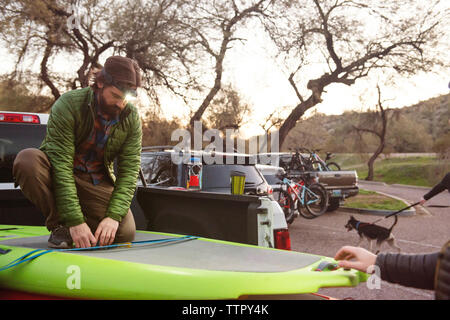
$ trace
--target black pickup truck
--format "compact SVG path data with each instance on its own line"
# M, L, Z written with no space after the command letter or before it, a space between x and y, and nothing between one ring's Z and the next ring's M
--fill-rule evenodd
M14 160L18 152L23 149L39 147L46 134L46 127L48 118L48 114L40 114L9 112L4 112L0 111L0 224L13 224L43 225L44 219L41 213L35 208L33 204L26 199L19 188L15 187L12 172L12 168Z
M146 230L195 235L229 241L286 249L290 249L290 239L283 212L277 203L268 196L270 190L263 176L252 166L221 166L217 165L205 166L202 182L203 190L188 189L186 183L187 166L176 167L170 160L170 154L166 152L152 152L144 150L142 154L142 166L145 185L138 178L138 187L131 206L138 230ZM14 185L12 166L17 153L22 149L39 147L45 136L48 114L37 114L0 111L0 224L19 225L44 225L44 217L33 204L26 199L20 189ZM246 195L230 195L229 176L230 170L244 171L248 177Z
M138 181L137 199L135 203L140 205L131 208L140 217L144 216L147 230L199 235L205 237L283 249L290 249L290 240L288 228L281 207L271 196L272 190L262 174L257 170L253 156L242 154L216 154L215 158L222 161L209 162L204 159L212 153L200 151L192 151L176 154L182 157L189 153L188 161L177 163L172 158L175 152L171 146L143 148L141 156L142 175L143 181ZM233 171L244 173L246 177L244 195L232 195L230 191L230 176ZM192 176L197 176L198 185L192 186Z

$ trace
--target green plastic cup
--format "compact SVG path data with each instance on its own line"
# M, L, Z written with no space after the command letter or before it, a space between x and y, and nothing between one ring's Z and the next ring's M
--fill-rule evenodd
M238 195L242 195L244 194L245 182L245 173L238 171L232 171L230 172L231 194Z

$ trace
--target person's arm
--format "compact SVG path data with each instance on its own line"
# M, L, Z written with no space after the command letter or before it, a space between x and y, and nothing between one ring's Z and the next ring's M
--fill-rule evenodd
M115 185L107 211L106 216L119 222L127 214L130 207L132 199L134 195L140 166L142 143L142 133L141 122L138 113L136 112L129 115L134 117L131 121L132 125L118 157L117 166L117 179Z
M368 268L373 265L377 265L380 269L382 279L389 282L417 288L430 290L434 289L434 279L437 260L439 253L423 254L397 254L389 253L376 255L362 248L358 247L344 246L337 253L334 259L339 261L339 266L345 268L352 268L363 272L367 272Z
M136 183L140 165L142 142L142 131L140 118L137 112L130 115L132 125L123 144L122 149L118 157L118 164L117 169L118 171L117 178L107 211L106 216L99 224L95 232L95 238L99 240L99 246L112 244L121 221L129 211L136 187Z
M62 95L55 103L52 107L47 126L47 132L43 149L49 159L52 166L52 179L56 206L61 219L63 223L66 227L76 226L85 222L84 218L78 198L73 171L73 165L75 150L75 120L70 109L70 98L66 95Z
M421 201L421 205L422 204L426 201L430 199L441 192L447 189L449 189L450 191L450 173L447 173L445 177L426 194L423 197L423 203Z
M381 275L381 279L390 282L421 289L434 290L434 283L435 271L439 252L427 254L406 254L382 253L378 255L375 264L380 267Z
M59 213L62 224L69 228L70 233L76 247L89 247L97 242L91 231L86 223L80 206L73 174L73 162L75 151L75 136L74 131L75 121L70 111L70 100L66 95L62 95L55 103L52 107L47 126L47 133L43 147L43 149L52 165L52 179L56 206Z

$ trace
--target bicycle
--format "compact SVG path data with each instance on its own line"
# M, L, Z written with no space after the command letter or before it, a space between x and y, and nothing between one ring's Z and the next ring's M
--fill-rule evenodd
M300 178L300 182L296 182L287 178L285 175L279 177L281 181L281 185L278 202L282 208L285 214L286 222L290 225L299 214L306 219L313 219L321 215L326 212L328 205L328 194L323 186L318 183L314 183L308 186L307 186L303 177ZM306 212L301 209L305 208Z
M308 160L303 157L300 152L298 148L296 148L291 160L289 164L285 169L288 171L307 171L308 167L308 163L307 165Z
M307 166L310 170L317 171L340 171L341 169L339 165L335 162L326 162L331 159L333 154L329 152L326 153L326 157L325 161L321 159L317 152L321 151L319 150L321 149L315 150L309 150L305 148L301 148L302 151L305 151L310 154L310 156L307 160L306 158Z
M326 156L325 160L324 160L328 168L332 170L330 171L340 171L341 169L341 168L336 162L332 161L333 162L328 162L328 160L332 159L334 156L334 154L330 152L326 152Z

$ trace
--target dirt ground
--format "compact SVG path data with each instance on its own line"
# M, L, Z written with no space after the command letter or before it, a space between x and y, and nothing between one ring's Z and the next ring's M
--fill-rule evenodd
M400 217L393 231L399 245L404 253L427 253L439 251L442 246L450 237L450 208L427 207L431 205L450 205L450 193L445 191L424 204L426 210L417 210L415 216L405 217ZM309 221L301 217L297 218L289 228L293 250L317 254L332 257L343 245L356 245L358 237L355 231L348 232L344 227L351 214L357 219L366 222L375 221L379 216L364 214L355 214L338 210ZM362 283L353 288L321 288L318 293L341 299L348 298L359 300L429 300L434 299L433 291L414 289L382 281L379 289L369 289L366 283ZM360 182L360 187L369 190L385 192L401 198L411 203L417 202L429 190L425 188L412 188L404 186L387 186ZM381 248L381 252L396 252L385 243ZM394 222L391 218L379 223L379 225L389 226ZM362 242L362 247L368 248L368 242Z

